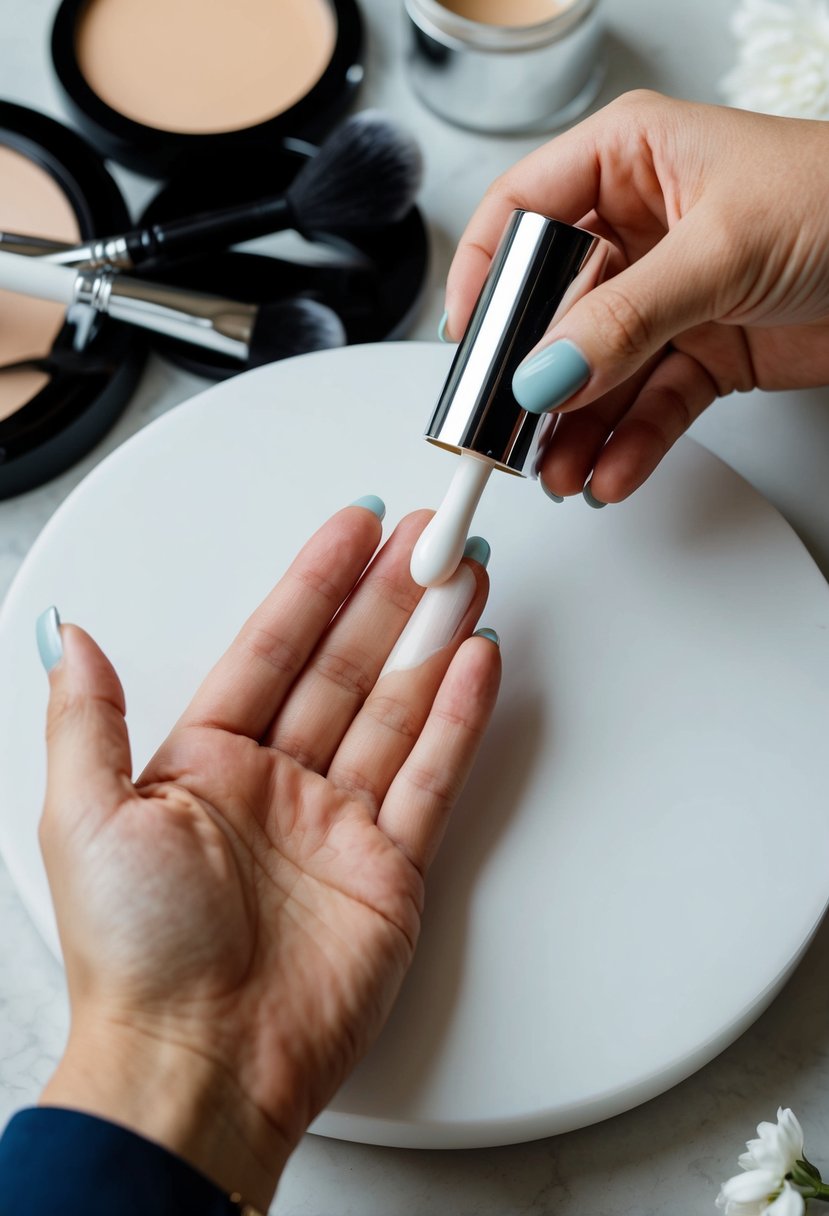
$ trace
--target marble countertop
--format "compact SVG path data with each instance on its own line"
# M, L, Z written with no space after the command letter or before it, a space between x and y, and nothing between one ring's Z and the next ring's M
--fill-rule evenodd
M556 1213L561 1216L667 1213L679 1215L711 1211L720 1181L736 1171L736 1158L759 1119L772 1118L779 1104L792 1106L804 1123L811 1158L829 1174L829 927L825 922L790 983L766 1013L740 1040L704 1069L665 1095L613 1120L553 1139L492 1150L441 1153L381 1149L307 1136L289 1165L273 1209L280 1216L458 1213ZM457 131L423 109L409 92L402 71L402 5L390 0L362 0L369 33L368 71L361 103L391 110L420 136L428 159L422 206L430 227L433 256L426 299L412 337L432 338L442 309L442 285L452 250L472 209L490 181L538 142L524 138L496 138ZM694 426L693 434L758 487L793 525L823 570L829 574L829 493L825 467L829 450L829 392L817 391L776 397L753 392L718 404ZM606 0L610 70L598 105L630 87L647 86L689 98L716 101L717 83L734 54L727 28L730 0L701 0L693 6L654 5L651 0ZM35 1100L62 1047L68 1023L61 971L39 938L0 863L0 1123L18 1107ZM201 389L205 382L153 358L127 411L113 431L83 462L42 489L0 504L0 598L5 593L34 538L61 501L97 461L153 418ZM48 36L55 0L0 0L3 96L63 117L48 58ZM138 208L154 189L152 183L121 170L116 173L129 199ZM794 841L786 864L796 864Z

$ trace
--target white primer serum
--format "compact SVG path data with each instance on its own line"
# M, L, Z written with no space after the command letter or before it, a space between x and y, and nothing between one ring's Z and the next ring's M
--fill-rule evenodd
M473 517L479 501L494 466L490 461L467 452L460 455L458 466L440 507L414 547L410 568L413 581L426 588L436 587L450 579L460 564Z

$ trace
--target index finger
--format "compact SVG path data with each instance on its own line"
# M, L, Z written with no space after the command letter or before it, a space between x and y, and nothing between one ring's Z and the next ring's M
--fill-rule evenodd
M260 739L336 612L351 592L371 558L381 536L380 518L373 508L355 504L337 513L308 541L279 583L249 618L225 654L207 676L177 726L207 726Z

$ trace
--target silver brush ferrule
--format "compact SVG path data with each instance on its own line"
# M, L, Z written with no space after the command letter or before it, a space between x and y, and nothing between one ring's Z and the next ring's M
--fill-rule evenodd
M60 247L54 249L46 254L47 259L53 263L92 269L102 269L107 268L128 270L133 268L134 264L128 250L126 239L121 236L109 238L91 240L81 245Z
M109 270L80 269L74 284L74 304L87 306L110 317L243 360L248 357L250 341L257 313L256 306L196 292L123 276Z
M567 307L598 281L600 259L591 257L598 240L592 234L538 214L520 210L513 213L499 245L465 333L425 433L428 441L456 452L468 452L490 460L501 470L523 476L534 476L541 435L547 418L523 411L512 393L512 377L518 366L541 339L555 314Z
M3 231L0 235L0 249L28 256L42 257L50 263L94 269L100 268L133 269L133 262L129 253L126 238L122 236L88 241L81 245L75 245L43 238L22 235Z

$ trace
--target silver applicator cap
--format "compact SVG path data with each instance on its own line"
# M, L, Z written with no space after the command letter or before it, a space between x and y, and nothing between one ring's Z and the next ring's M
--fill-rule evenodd
M542 337L562 302L568 306L597 280L587 263L597 239L590 233L535 213L515 210L504 233L425 434L428 441L454 451L465 451L487 458L503 470L524 476L534 474L539 437L546 418L523 411L512 394L513 372Z

